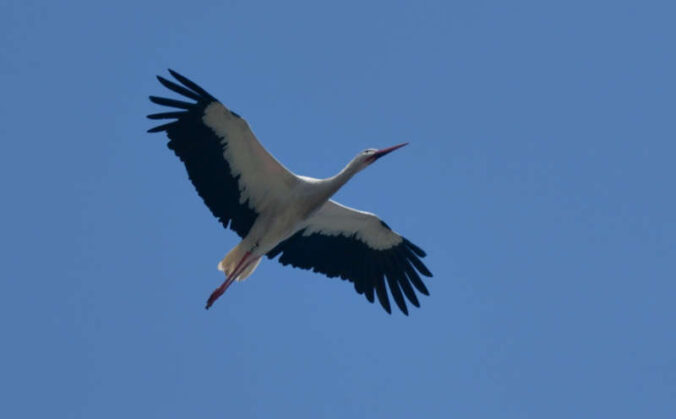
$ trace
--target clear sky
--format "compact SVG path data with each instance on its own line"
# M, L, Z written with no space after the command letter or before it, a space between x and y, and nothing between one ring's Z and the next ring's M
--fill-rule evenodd
M4 0L0 4L0 138L1 244L0 321L0 417L9 418L229 417L516 418L675 418L676 414L676 201L674 194L676 143L676 7L672 1L584 1L292 2L207 1L115 2ZM146 96L167 93L153 77L171 67L196 81L248 120L265 146L294 172L322 178L334 174L361 149L411 142L353 179L336 197L343 203L373 212L427 251L426 263L436 276L427 282L431 292L409 316L389 315L354 292L348 283L265 261L247 282L233 285L209 312L203 309L207 296L223 280L215 265L239 240L233 232L223 230L198 197L163 135L144 133L152 124L144 116L158 110Z

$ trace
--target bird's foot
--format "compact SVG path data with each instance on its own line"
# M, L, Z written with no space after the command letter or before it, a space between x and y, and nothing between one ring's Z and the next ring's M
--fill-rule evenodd
M212 293L208 299L207 303L205 308L208 310L213 304L225 291L226 287L224 287L225 283L219 287L215 290Z

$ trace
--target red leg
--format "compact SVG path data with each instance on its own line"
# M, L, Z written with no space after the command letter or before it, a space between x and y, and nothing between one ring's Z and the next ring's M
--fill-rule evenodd
M222 285L212 292L212 293L208 299L205 309L209 309L218 298L222 295L241 272L250 262L244 264L250 255L250 252L247 252L242 258L230 275L228 275Z

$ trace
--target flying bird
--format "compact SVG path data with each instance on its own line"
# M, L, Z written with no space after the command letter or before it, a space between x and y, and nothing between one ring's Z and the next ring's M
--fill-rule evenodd
M368 149L359 153L336 175L323 180L294 174L274 158L260 143L245 120L192 81L169 69L176 82L157 76L163 86L191 101L149 96L152 103L176 109L147 116L154 120L170 120L164 124L148 129L149 133L166 132L169 139L168 145L185 165L189 178L206 205L223 226L236 232L242 239L218 264L218 269L224 272L225 280L208 298L206 308L210 307L236 279L240 281L250 276L265 255L271 259L281 255L278 260L281 264L309 270L352 282L357 293L363 294L371 304L376 296L386 312L391 313L387 289L401 311L408 315L406 299L415 306L420 307L415 290L425 295L430 295L420 276L433 276L421 260L426 254L423 250L395 232L374 214L350 208L329 199L354 175L406 143L382 149Z

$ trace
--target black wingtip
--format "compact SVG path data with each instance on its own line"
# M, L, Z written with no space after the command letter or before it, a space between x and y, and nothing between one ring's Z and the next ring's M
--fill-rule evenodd
M429 278L433 277L433 275L422 262L420 262L420 266L416 265L416 268L418 268L419 272L425 276Z
M426 256L426 252L419 247L414 244L407 239L404 239L407 246L408 247L415 253L420 257L424 257Z
M408 311L406 303L403 295L398 283L398 279L394 273L390 270L386 270L386 278L389 289L392 296L394 300L400 311L407 315L408 315Z
M421 260L416 255L409 247L403 249L405 254L407 254L407 258L420 273L427 277L432 277L431 273Z
M168 72L176 79L184 78L186 77L182 75L176 71L170 68L167 68Z
M217 100L213 96L204 89L186 77L171 69L167 69L172 76L186 87L196 93L210 100Z
M149 96L150 101L156 104L169 107L173 107L188 110L195 108L195 104L190 103L178 100L161 97L153 96Z
M179 85L160 76L157 76L158 81L165 87L170 90L193 100L197 102L205 102L206 98L201 96L197 93L185 87Z
M387 292L386 283L386 279L383 272L381 271L376 274L374 284L376 295L382 307L391 315L391 307L388 296ZM383 261L375 260L377 265Z
M147 131L149 133L154 133L168 130L170 128L173 126L175 126L176 122L175 121L166 124L157 126L152 128Z
M161 113L157 113L146 115L147 118L152 120L167 119L178 119L184 116L188 115L188 112L163 112Z

